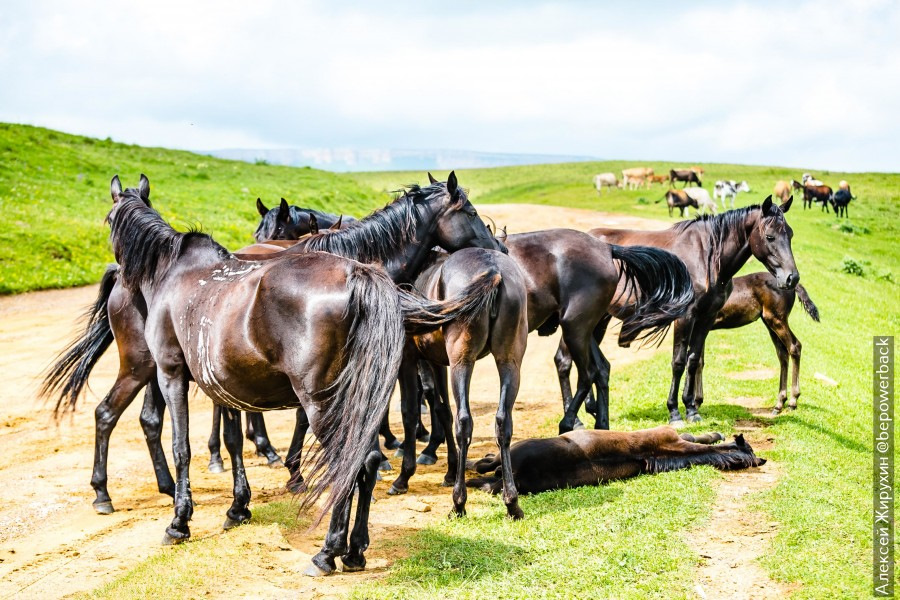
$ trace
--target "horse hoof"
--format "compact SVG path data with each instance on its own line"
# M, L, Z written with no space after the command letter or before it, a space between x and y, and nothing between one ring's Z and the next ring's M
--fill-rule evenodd
M366 561L364 555L357 558L353 558L348 555L341 557L342 565L342 572L346 573L363 571L366 565Z
M227 517L223 525L223 530L227 531L234 528L247 523L250 521L250 516L245 519L236 520L229 517Z
M508 508L508 517L512 520L520 520L524 519L524 513L518 505L513 508Z
M685 427L686 425L685 421L683 420L680 417L676 419L670 419L669 424L671 426L677 429Z
M419 455L416 461L417 464L422 465L433 465L437 463L437 458L433 456L424 453Z
M402 447L397 448L397 449L394 454L394 458L403 458L404 454L404 451Z
M399 495L406 494L408 490L408 488L404 489L399 488L392 484L388 491L388 495Z
M398 448L400 448L401 444L399 440L395 439L389 442L385 440L384 447L389 450L394 450Z
M211 461L208 466L208 470L210 473L219 474L224 472L224 464L220 461L215 462Z
M783 411L777 407L774 407L771 412L771 416L773 417L777 417Z
M287 490L293 494L298 494L303 493L307 491L307 486L305 480L300 482L289 482L286 486Z
M284 467L284 463L280 457L276 457L275 459L271 460L269 460L267 464L271 468L279 468Z
M453 519L462 518L466 517L466 512L465 508L457 509L453 508L448 515L448 519Z
M394 469L388 460L383 460L379 465L378 470L381 471L390 471Z
M697 413L695 413L687 415L687 421L690 423L697 423L702 421L702 417Z
M162 541L162 545L167 546L174 545L185 542L189 539L190 535L189 533L180 532L171 528L167 528Z
M304 575L312 577L324 577L332 574L333 570L327 570L322 568L318 566L315 563L311 562L303 572Z
M380 470L376 470L376 481L382 481L383 479Z
M93 503L93 507L96 513L102 515L108 515L116 512L111 501L96 501Z

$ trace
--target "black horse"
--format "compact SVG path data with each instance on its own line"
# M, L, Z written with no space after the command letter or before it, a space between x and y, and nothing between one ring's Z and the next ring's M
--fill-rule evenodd
M339 229L347 227L356 222L353 217L345 216L338 216L313 209L294 206L289 206L286 200L282 198L277 208L268 209L258 197L256 204L257 209L262 219L254 233L254 239L258 242L266 242L272 240L297 240L305 235L316 233L321 229Z

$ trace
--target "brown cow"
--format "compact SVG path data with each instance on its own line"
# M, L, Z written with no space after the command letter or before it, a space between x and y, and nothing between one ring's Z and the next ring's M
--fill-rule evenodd
M670 217L673 217L673 208L679 208L681 217L685 217L685 211L688 210L687 216L690 216L688 208L692 206L699 211L699 205L697 201L686 193L685 190L669 189L666 193L664 197L667 203Z
M649 179L654 173L652 168L646 167L635 167L622 170L623 178L623 186L629 189L636 189L640 187L646 182L649 188Z
M782 180L778 180L774 186L773 195L780 198L784 203L791 196L792 192L792 187L790 183Z

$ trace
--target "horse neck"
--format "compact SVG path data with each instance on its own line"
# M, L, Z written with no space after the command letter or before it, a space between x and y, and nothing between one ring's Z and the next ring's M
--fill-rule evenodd
M428 204L413 206L416 223L414 241L410 241L397 247L393 255L386 260L383 266L391 279L396 283L413 283L424 268L433 262L432 249L436 244L436 228L438 216Z
M721 245L718 258L713 260L719 265L715 272L715 279L717 284L722 285L727 284L749 259L752 255L749 242L750 235L753 229L757 224L759 216L759 211L750 211L741 225L742 229L732 229Z

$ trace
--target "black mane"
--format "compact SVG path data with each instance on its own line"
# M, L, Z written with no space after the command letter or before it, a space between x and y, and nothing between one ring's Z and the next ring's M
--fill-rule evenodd
M446 194L446 183L437 183L423 188L417 185L412 185L407 188L391 203L343 229L318 234L302 240L296 245L310 251L322 251L353 259L363 263L384 263L395 256L397 249L416 242L416 227L420 217L416 209L416 205L430 200L440 194Z
M158 279L182 253L186 245L192 240L205 240L224 258L229 255L228 251L213 240L209 235L194 231L181 233L173 229L158 213L142 200L137 189L129 188L122 192L115 207L107 218L111 228L110 239L115 257L120 266L119 275L126 288L136 290L144 283L153 285Z

